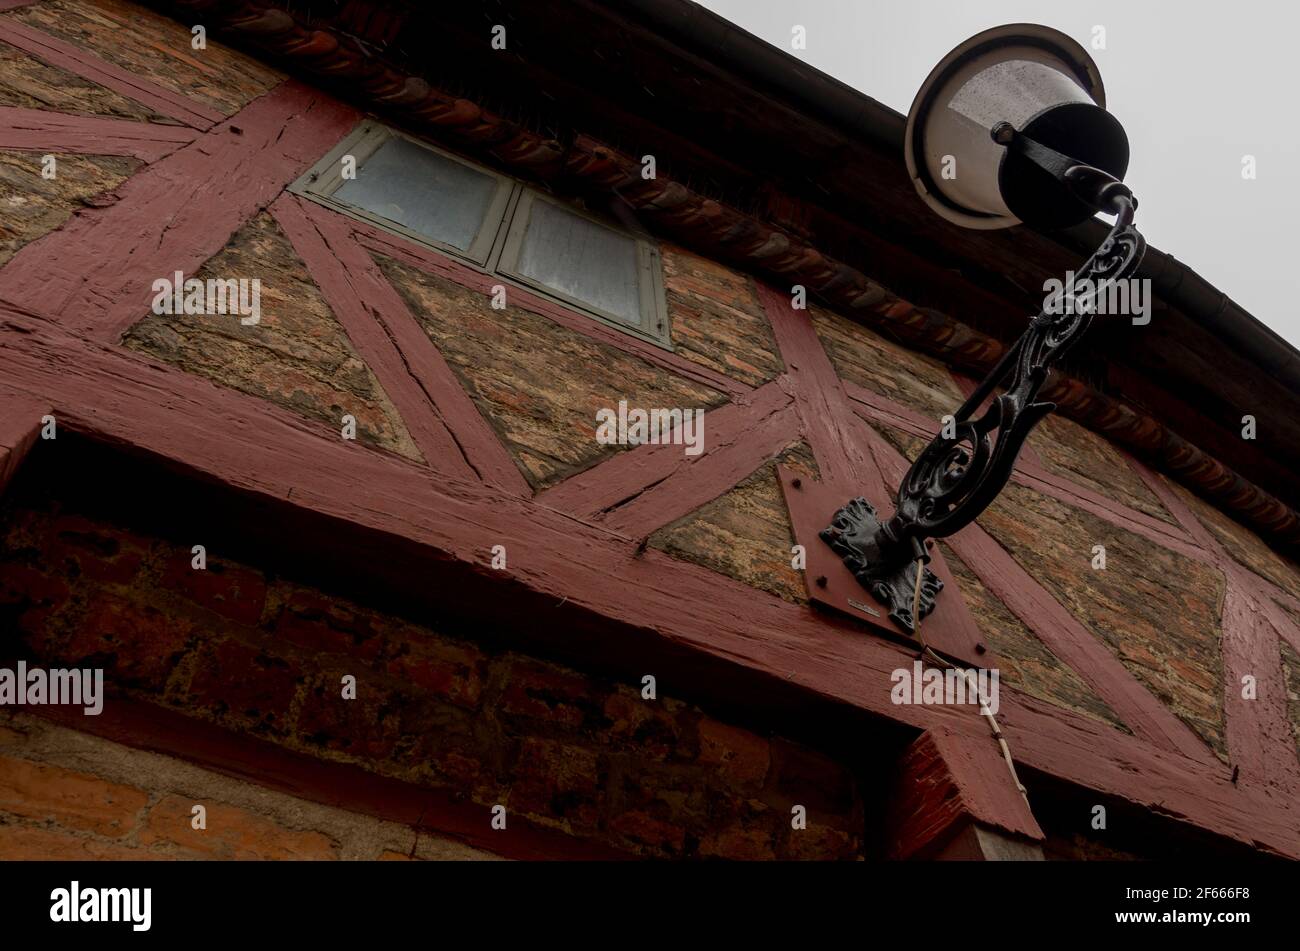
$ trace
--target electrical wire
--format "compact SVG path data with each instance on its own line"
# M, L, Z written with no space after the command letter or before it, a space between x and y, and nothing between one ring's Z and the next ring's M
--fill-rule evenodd
M993 714L988 707L987 701L979 689L978 679L973 670L959 668L936 653L926 642L921 633L920 599L923 575L925 567L924 559L916 559L916 578L913 601L913 634L920 644L918 659L924 660L928 656L939 668L958 670L966 680L979 702L980 712L988 721L993 736L998 744L1014 783L1028 805L1027 790L1020 781L1007 743Z

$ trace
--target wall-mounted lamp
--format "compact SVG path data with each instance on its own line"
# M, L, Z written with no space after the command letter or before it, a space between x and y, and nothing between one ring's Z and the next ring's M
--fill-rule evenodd
M1044 26L1021 24L990 29L961 44L937 65L920 89L907 118L905 160L919 194L934 211L954 224L977 229L1005 228L1021 223L1043 230L1074 225L1100 212L1117 216L1109 236L1075 275L1075 287L1092 287L1099 296L1110 283L1128 278L1141 262L1146 243L1131 223L1137 202L1120 179L1127 169L1129 150L1123 127L1106 110L1099 70L1081 46L1063 34ZM920 617L929 613L943 584L929 569L928 539L950 536L976 519L1004 488L1029 431L1056 405L1035 399L1053 364L1087 331L1093 317L1089 307L1047 305L954 415L956 424L934 438L913 463L898 489L895 515L883 522L868 501L857 497L841 508L821 536L897 624L914 633L913 602L920 570ZM983 415L974 417L989 396L993 397Z

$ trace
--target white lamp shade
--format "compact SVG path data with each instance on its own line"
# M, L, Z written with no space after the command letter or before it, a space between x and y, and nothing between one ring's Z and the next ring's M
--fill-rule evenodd
M1024 221L1040 228L1064 227L1090 217L1092 212L1048 173L994 141L990 131L1002 121L1048 147L1121 178L1128 167L1128 143L1122 127L1105 109L1105 94L1097 67L1080 45L1058 31L1038 25L1016 24L985 31L960 45L938 64L921 87L909 113L904 151L908 170L921 197L943 218L965 227L984 229L1006 228Z

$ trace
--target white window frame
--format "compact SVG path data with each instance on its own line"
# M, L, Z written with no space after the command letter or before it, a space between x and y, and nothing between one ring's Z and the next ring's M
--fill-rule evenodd
M289 191L411 242L465 261L476 269L551 300L630 335L672 351L662 271L662 258L656 242L649 236L593 214L531 188L520 181L484 167L372 119L365 120L289 187ZM352 154L359 169L385 142L394 137L404 138L449 160L496 179L497 185L478 231L468 249L456 248L333 196L343 184L342 158ZM533 206L543 200L636 241L638 264L639 324L629 324L625 319L557 290L518 272L518 261Z
M502 219L513 195L516 184L513 180L372 120L365 120L304 175L290 186L290 191L311 199L349 216L366 221L384 230L432 248L484 265L491 251ZM343 185L342 160L345 155L353 155L358 171L389 139L401 137L442 157L495 180L496 187L478 231L467 249L462 249L414 231L396 222L334 197L335 192Z
M531 289L593 314L608 323L653 338L666 335L666 321L663 317L662 282L654 278L661 272L658 248L637 235L533 190L524 188L520 193L506 225L505 238L492 269ZM531 218L531 212L537 202L545 202L588 220L619 235L634 239L637 256L639 307L639 323L631 324L624 318L566 294L520 272L518 266L523 244Z

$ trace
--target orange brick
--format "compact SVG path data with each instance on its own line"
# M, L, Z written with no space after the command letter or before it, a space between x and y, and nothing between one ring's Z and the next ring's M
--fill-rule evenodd
M63 826L111 837L123 837L136 825L138 815L147 803L147 794L136 788L106 781L92 775L11 757L0 756L0 810L32 819L52 819Z
M140 836L140 842L145 845L168 842L220 859L275 859L320 860L337 858L337 845L321 833L286 829L266 818L234 806L193 800L170 794L152 808ZM197 804L206 806L206 829L197 830L192 827L192 807Z
M0 826L0 860L144 860L169 858L164 855L152 855L146 851L115 843L106 843L62 831Z

